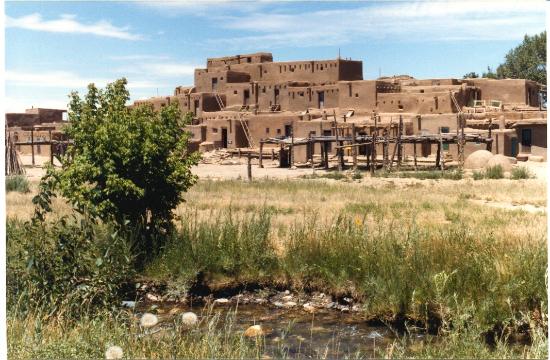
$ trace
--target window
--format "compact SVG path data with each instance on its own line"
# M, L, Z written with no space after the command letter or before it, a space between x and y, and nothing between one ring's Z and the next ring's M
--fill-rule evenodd
M358 93L355 93L355 97L358 97Z
M247 63L251 63L251 59L252 61L251 57L247 57L246 59Z
M236 94L239 92L236 90L235 89L233 93Z
M266 91L265 85L262 89L262 92L265 93Z
M215 133L219 132L218 131L218 129L216 128L212 128L212 132Z
M281 133L281 129L279 129L281 128L277 129L277 134L280 135Z
M304 96L304 92L299 92L299 94L302 98Z
M266 128L266 134L269 134L270 132L270 128Z

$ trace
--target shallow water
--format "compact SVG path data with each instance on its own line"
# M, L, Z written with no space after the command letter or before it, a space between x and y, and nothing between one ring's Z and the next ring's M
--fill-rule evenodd
M266 334L264 338L265 343L264 354L273 357L307 358L376 357L381 355L373 349L385 349L395 341L396 337L389 328L385 327L368 325L366 319L358 313L347 313L326 309L319 309L313 315L299 308L287 309L257 304L235 305L216 305L209 307L194 306L190 307L177 306L182 312L191 311L197 314L202 325L199 329L215 317L219 319L218 326L222 329L227 322L231 321L230 331L241 335L250 325L261 325ZM168 324L177 314L168 314L175 306L159 304L157 309L161 323ZM414 337L418 341L423 340L423 335L418 335Z

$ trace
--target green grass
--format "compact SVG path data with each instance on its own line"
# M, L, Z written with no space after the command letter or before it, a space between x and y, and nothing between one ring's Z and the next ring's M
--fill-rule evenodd
M267 180L248 183L236 181L201 181L189 192L187 205L179 211L180 220L161 255L148 264L142 276L167 283L170 294L184 296L199 278L209 285L236 283L259 283L265 286L283 286L297 290L315 289L338 296L354 296L364 304L364 315L391 321L396 318L415 319L421 327L437 327L442 336L419 346L410 346L400 340L381 350L380 356L407 357L543 358L547 356L546 315L547 302L545 277L547 265L545 215L486 208L468 201L484 194L499 202L501 196L529 201L545 198L545 188L528 179L520 189L515 182L495 182L488 180L471 187L470 179L461 188L453 182L429 183L419 182L413 187L384 183L377 186L351 182L323 182L303 180ZM10 358L74 357L101 358L108 344L121 345L129 357L149 358L198 357L258 358L260 349L238 336L208 328L206 332L183 333L162 339L139 338L129 315L105 308L77 317L44 316L52 309L36 307L30 311L12 299L23 299L24 285L8 288L8 333ZM59 223L45 234L29 234L21 222L9 221L7 251L9 284L13 284L14 276L24 280L32 251L39 251L49 280L59 284L55 289L65 289L75 304L83 303L81 294L109 293L104 285L114 277L120 257L107 256L104 245L114 237L100 226L91 238L73 224L67 228ZM497 326L514 329L528 327L533 342L527 347L506 345L506 336L499 337L493 350L481 341L481 334ZM99 238L101 247L92 246L86 251L72 251L69 244ZM109 270L97 271L97 256L111 262ZM71 292L83 282L90 286L86 292ZM40 270L31 266L33 280L40 280ZM65 265L63 256L71 260Z
M534 176L530 171L529 169L523 166L517 166L512 169L511 174L511 179L517 180L522 179L527 179L534 178Z
M463 172L459 169L455 169L453 170L443 170L445 171L437 170L405 171L392 172L384 171L375 174L375 176L389 178L395 177L396 178L413 178L422 180L426 180L430 179L435 180L442 179L457 180L461 180L463 177Z
M500 179L504 178L504 173L503 169L501 165L494 165L496 166L488 167L485 171L485 178L490 179Z
M5 180L6 180L6 192L16 191L17 192L24 193L28 193L30 190L30 185L25 175L17 175L13 176L7 176Z

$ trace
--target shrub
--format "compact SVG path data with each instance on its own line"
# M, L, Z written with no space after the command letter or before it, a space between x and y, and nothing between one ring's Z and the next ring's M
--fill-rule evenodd
M479 171L474 171L473 174L473 179L476 180L482 180L484 177L485 176L483 172Z
M16 220L7 220L7 297L8 307L16 309L20 313L27 313L35 311L44 311L48 314L69 317L76 317L110 308L119 303L121 291L132 275L132 260L128 243L112 227L96 225L84 219L78 220L74 218L61 218L48 224L38 223L22 223Z
M354 171L352 175L352 179L357 180L359 180L363 178L363 174L359 171Z
M501 165L494 165L496 166L488 167L485 171L485 177L488 179L500 179L504 178L504 173L503 169Z
M529 169L523 166L517 166L519 167L514 167L511 172L511 179L517 180L522 179L528 179L533 177L533 176Z
M190 120L190 114L182 118L177 102L165 107L156 112L150 104L131 108L126 106L129 96L124 78L107 85L106 90L98 90L92 83L88 87L88 92L82 100L76 92L72 93L69 108L69 125L64 129L73 142L62 161L62 170L49 169L49 176L56 189L78 209L121 226L127 221L144 232L138 245L140 252L149 256L154 255L161 245L154 242L163 238L154 234L164 233L172 227L173 210L183 199L184 192L196 182L196 176L192 174L190 168L198 163L199 155L187 152L189 133L182 129Z
M30 190L29 183L25 175L16 175L14 176L7 176L6 179L6 192L15 191L22 193L28 193Z

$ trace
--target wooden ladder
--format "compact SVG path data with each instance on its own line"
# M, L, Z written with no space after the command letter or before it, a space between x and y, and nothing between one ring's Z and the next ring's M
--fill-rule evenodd
M218 93L215 93L214 96L220 109L220 111L223 111L225 107L221 98Z
M253 148L254 147L254 143L250 134L249 128L247 123L246 120L243 119L242 114L239 113L239 117L238 115L239 120L244 132L248 142L249 146L249 148Z
M458 112L458 113L462 113L462 110L454 94L454 92L450 91L450 93L451 99L456 108L457 108Z

